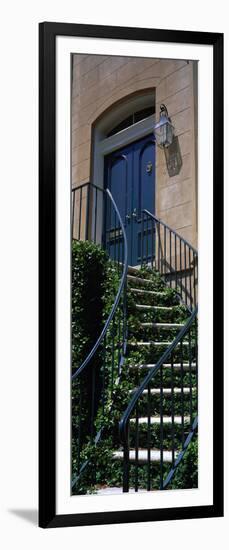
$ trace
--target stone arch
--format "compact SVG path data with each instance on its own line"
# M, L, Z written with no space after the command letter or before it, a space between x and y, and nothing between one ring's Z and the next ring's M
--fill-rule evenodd
M91 130L91 156L90 179L94 183L99 186L103 187L103 173L104 155L117 149L122 146L143 136L152 131L154 115L122 131L119 135L117 134L111 138L107 138L108 131L118 124L132 113L152 105L156 109L156 97L155 88L152 84L138 90L135 89L124 94L124 90L120 91L120 97L116 97L116 101L112 102L110 97L109 104L103 104L93 115L90 120ZM125 87L125 92L128 90Z
M102 121L109 120L110 116L118 117L122 118L126 114L128 115L133 107L137 107L139 105L143 105L148 106L152 101L155 105L155 89L161 79L155 78L152 86L152 78L144 82L138 82L125 87L117 91L104 101L89 115L88 122L91 125L92 129Z

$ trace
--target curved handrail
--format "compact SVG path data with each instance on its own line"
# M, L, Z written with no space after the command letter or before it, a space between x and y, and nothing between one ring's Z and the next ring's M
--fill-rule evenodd
M193 322L197 315L198 307L196 307L184 327L180 331L174 340L163 354L154 367L150 371L134 394L125 411L119 424L120 436L121 440L123 444L127 443L128 432L127 429L127 424L130 418L130 416L139 398L142 394L144 390L160 368L175 348L181 339L183 338Z
M195 434L198 424L198 416L196 416L194 421L191 427L191 429L184 443L183 449L180 452L174 464L174 465L168 474L163 484L163 489L166 489L170 482L177 468L182 460L185 453L187 449Z
M191 313L197 304L196 295L197 297L197 284L196 271L198 263L198 251L183 237L180 234L159 218L146 209L142 210L142 243L142 263L144 263L144 254L148 255L149 244L148 243L150 232L152 239L155 232L158 238L154 240L151 247L152 263L159 272L169 286L173 287L186 307L187 307ZM149 231L149 224L151 224L151 230Z
M190 332L190 328L197 318L198 306L195 299L196 294L194 289L194 308L188 307L188 291L190 291L191 306L193 302L191 288L191 279L189 275L189 290L187 287L185 274L185 304L190 313L190 317L174 339L145 377L138 388L134 392L125 410L119 423L120 440L123 445L124 459L124 473L123 490L128 492L128 483L129 439L129 431L130 419L133 414L134 409L137 407L139 400L142 396L145 389L150 386L152 380L163 365L174 352L175 348L182 343L184 337ZM164 230L164 250L162 247L162 259L166 261L166 231L170 232L169 255L170 262L169 267L172 274L177 267L177 262L176 239L179 239L179 264L181 268L181 243L184 247L185 254L184 263L186 270L186 246L189 250L188 257L190 266L190 250L193 256L193 261L195 266L198 258L198 251L185 239L159 218L146 209L142 211L142 238L144 238L144 223L149 223L144 220L144 215L154 221L157 226L160 230L160 224ZM198 417L196 417L185 441L182 445L182 449L177 458L163 485L163 489L167 487L189 444L198 425ZM172 269L171 256L171 233L174 237L175 252L174 269ZM160 268L160 249L158 244L158 268L162 276L166 274L166 270ZM144 248L142 251L142 259L144 256ZM177 276L175 282L177 292ZM180 297L182 302L182 292ZM160 238L159 243L162 243ZM149 246L147 241L146 246ZM145 227L148 229L148 225Z
M111 193L109 189L106 189L106 192L112 203L118 217L123 234L124 244L124 267L119 287L115 300L110 313L100 335L92 349L79 368L75 372L72 376L72 381L78 377L82 372L88 364L97 350L106 334L110 324L113 318L118 306L121 295L126 279L128 267L128 254L127 239L125 229L119 211Z
M198 255L198 251L185 239L178 233L167 224L164 222L159 218L150 212L146 209L145 210L144 208L143 213L145 213L150 217L165 227L175 235L187 246L192 250L195 255Z

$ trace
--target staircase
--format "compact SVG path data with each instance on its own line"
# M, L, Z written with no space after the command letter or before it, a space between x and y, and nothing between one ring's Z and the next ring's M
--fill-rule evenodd
M110 191L104 191L90 184L85 184L80 188L73 190L73 214L72 218L73 238L97 241L102 206L109 216L104 215L109 222L108 228L104 228L103 245L112 263L116 278L119 282L114 302L101 334L90 352L81 365L73 372L72 379L76 394L78 415L75 419L74 439L78 452L77 462L74 468L72 486L76 494L86 471L87 487L91 485L100 494L123 492L162 490L172 488L176 472L181 471L187 457L186 452L196 437L198 424L197 410L198 370L197 286L198 280L198 252L175 231L147 210L142 211L140 220L130 222L139 224L139 269L127 265L128 249L124 224ZM96 471L99 451L103 466L109 473L101 487L96 486ZM91 371L92 381L91 403L84 401L84 375ZM100 365L100 395L99 402L93 365ZM186 477L179 482L179 487L184 489L198 486ZM90 430L84 434L85 418ZM109 483L114 472L115 484Z
M190 362L190 350L193 344L190 338L186 337L183 341L182 360L178 349L172 359L165 363L149 388L144 390L138 404L137 410L130 418L129 478L129 488L150 490L158 488L167 471L174 465L187 436L197 411L196 390L197 386L195 348ZM174 290L167 288L159 274L152 270L139 270L129 267L127 276L128 286L127 294L128 298L127 321L129 329L127 351L124 367L128 372L128 379L132 387L129 391L131 397L140 385L146 374L156 366L158 360L163 353L172 343L179 332L186 324L191 315L187 307L182 304L180 299ZM124 451L121 447L114 450L113 459L124 463Z

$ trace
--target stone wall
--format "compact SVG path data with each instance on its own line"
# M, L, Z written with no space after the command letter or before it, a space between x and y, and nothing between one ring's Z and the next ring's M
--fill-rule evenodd
M72 184L75 186L91 180L92 125L107 109L111 109L114 104L132 94L152 89L156 90L156 119L158 119L160 104L165 103L172 120L178 140L182 161L182 165L179 173L171 178L168 174L164 152L157 147L156 158L156 214L195 246L197 246L197 164L196 153L197 149L196 104L196 63L183 60L167 60L120 57L111 57L99 55L74 54L72 62L73 69L72 88Z

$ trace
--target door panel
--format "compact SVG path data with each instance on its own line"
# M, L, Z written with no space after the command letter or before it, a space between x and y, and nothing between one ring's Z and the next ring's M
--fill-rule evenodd
M154 214L155 208L155 141L153 136L148 136L140 140L133 143L124 148L109 155L105 159L105 187L109 188L114 198L122 218L127 235L128 249L128 261L129 265L138 265L141 260L141 215L142 209L146 208ZM113 236L112 232L117 221L114 214L108 211L106 221L106 228L110 233L110 252L112 256ZM147 253L145 246L144 255L144 260L152 258L152 241L148 238L148 246ZM144 240L147 240L147 232L144 236Z

